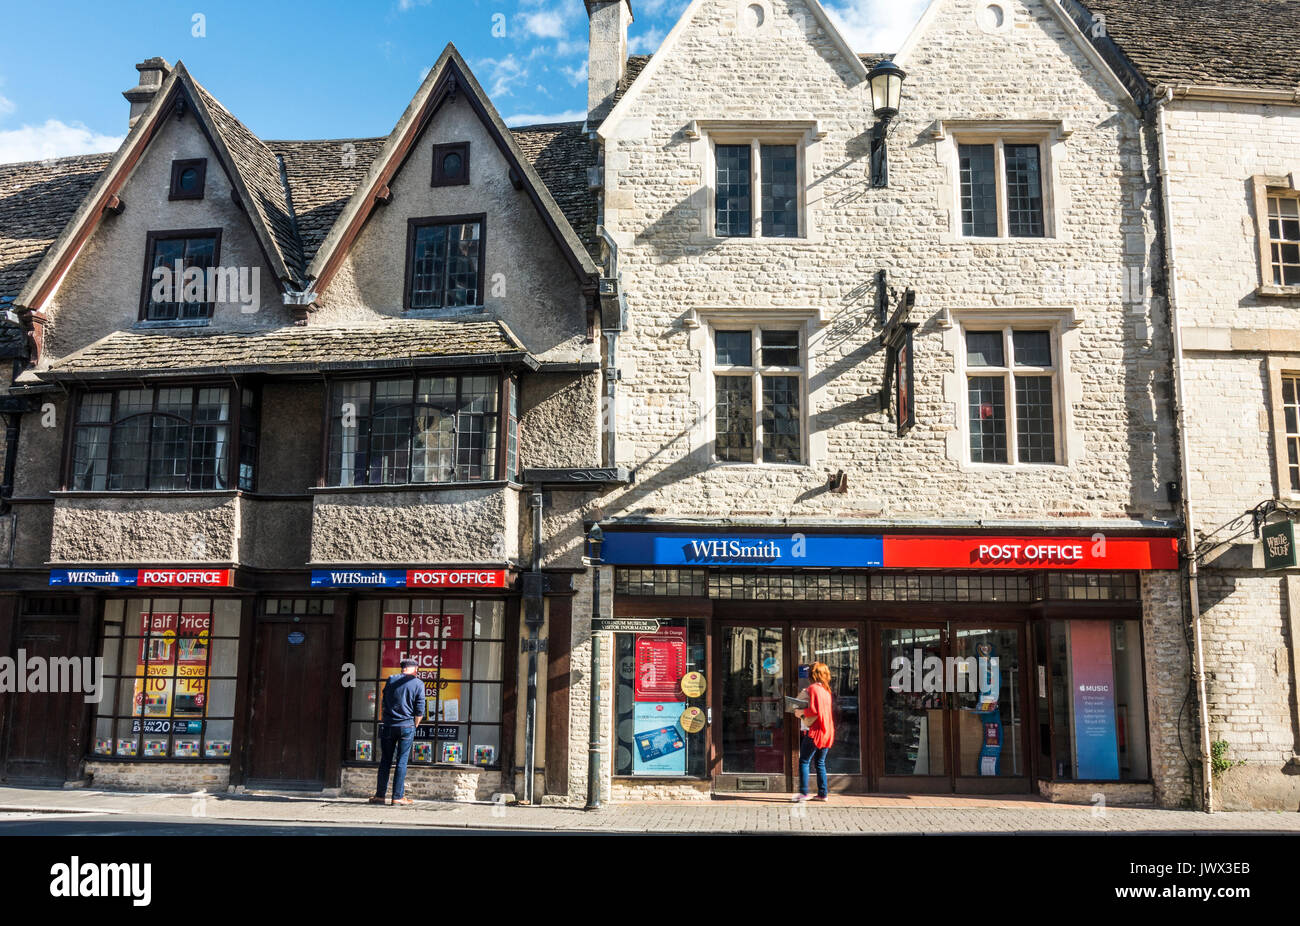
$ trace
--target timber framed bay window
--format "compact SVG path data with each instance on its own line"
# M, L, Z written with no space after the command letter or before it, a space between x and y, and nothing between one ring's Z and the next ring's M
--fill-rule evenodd
M518 383L512 376L433 374L412 377L334 381L331 388L325 485L333 487L467 483L515 478L518 465Z
M734 324L719 321L712 329L711 375L714 400L713 457L719 463L754 463L801 464L807 461L806 347L803 329L777 324Z
M258 406L256 390L211 384L137 387L85 391L77 399L65 487L79 491L216 491L239 488L250 492L255 487L258 425ZM233 452L236 433L239 437L237 454Z
M173 760L177 759L230 761L235 708L241 605L239 599L160 598L106 600L100 654L103 659L103 697L96 707L92 756L133 760Z
M484 299L485 214L455 216L416 218L408 220L408 229L404 307L408 311L435 310L481 307Z
M980 464L1053 464L1059 461L1059 395L1057 360L1059 350L1052 330L1006 326L995 328L968 328L963 331L970 462Z
M499 768L501 763L506 626L505 603L498 599L432 598L365 599L358 602L353 660L359 678L351 696L346 758L350 762L377 763L380 757L379 738L384 680L401 672L400 661L409 657L419 661L417 673L426 685L426 721L420 726L410 760L412 764L472 765Z

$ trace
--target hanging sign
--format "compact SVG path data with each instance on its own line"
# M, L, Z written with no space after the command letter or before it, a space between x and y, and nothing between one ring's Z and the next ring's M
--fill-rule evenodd
M1288 519L1263 526L1261 530L1261 537L1264 553L1265 570L1277 570L1295 567L1297 563L1293 522Z

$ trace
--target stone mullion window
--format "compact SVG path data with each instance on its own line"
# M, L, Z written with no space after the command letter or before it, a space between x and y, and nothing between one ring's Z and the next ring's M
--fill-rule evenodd
M797 464L804 462L805 417L803 343L800 331L755 325L743 328L714 330L714 355L715 422L714 455L717 462Z
M1046 234L1046 179L1045 162L1042 142L998 137L958 144L958 193L961 236L968 238L1043 238Z
M1282 406L1285 424L1286 466L1289 490L1292 495L1300 494L1300 374L1282 375Z
M995 329L968 329L965 333L970 459L972 463L1021 465L1057 463L1059 441L1056 355L1059 350L1050 331L1015 329L1009 326Z
M801 202L802 164L801 146L794 139L742 138L717 139L713 150L714 166L714 236L726 238L797 238L802 236L804 225Z
M1276 285L1291 286L1300 285L1300 198L1290 195L1275 195L1271 192L1268 198L1268 222L1269 258L1272 282Z

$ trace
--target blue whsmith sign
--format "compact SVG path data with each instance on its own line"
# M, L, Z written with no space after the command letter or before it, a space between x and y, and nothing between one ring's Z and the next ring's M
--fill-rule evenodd
M602 560L615 565L740 566L823 567L881 567L883 563L883 542L881 536L757 532L742 534L706 534L623 531L610 530L605 535Z

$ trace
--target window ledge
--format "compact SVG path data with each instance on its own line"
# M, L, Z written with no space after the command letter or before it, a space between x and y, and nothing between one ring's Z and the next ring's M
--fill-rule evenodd
M104 498L167 498L190 497L212 497L235 498L244 494L240 490L234 489L200 490L162 490L149 489L145 490L59 490L51 491L50 495L55 498L79 499Z
M404 309L401 317L408 319L433 319L460 318L471 316L488 314L487 309L482 305L476 306L418 309Z
M1264 297L1275 297L1296 299L1300 299L1300 285L1290 285L1264 284L1256 288L1254 295Z
M801 472L810 471L814 469L813 465L806 463L789 464L779 463L744 463L725 461L714 461L708 465L708 472L723 470L747 471L760 470L768 471Z
M1030 463L1005 464L987 463L978 463L966 461L962 465L964 470L984 472L1010 472L1019 473L1040 471L1045 472L1055 472L1066 471L1070 469L1069 463L1044 463L1040 464Z
M806 235L790 237L748 236L732 236L699 235L691 237L690 244L699 246L718 247L730 242L739 242L746 246L775 245L788 246L792 243L814 244L818 243Z
M519 486L504 480L484 480L479 481L448 483L417 483L381 485L335 486L312 487L307 491L312 495L324 495L366 493L423 492L458 491L468 489L497 489Z
M1058 236L1016 237L1005 236L987 237L956 235L949 233L941 236L941 243L950 244L964 244L975 245L984 244L1004 246L1014 244L1034 243L1041 244L1063 244L1068 243L1066 239Z
M212 322L209 318L198 319L156 320L139 320L132 327L136 329L155 329L207 327Z

